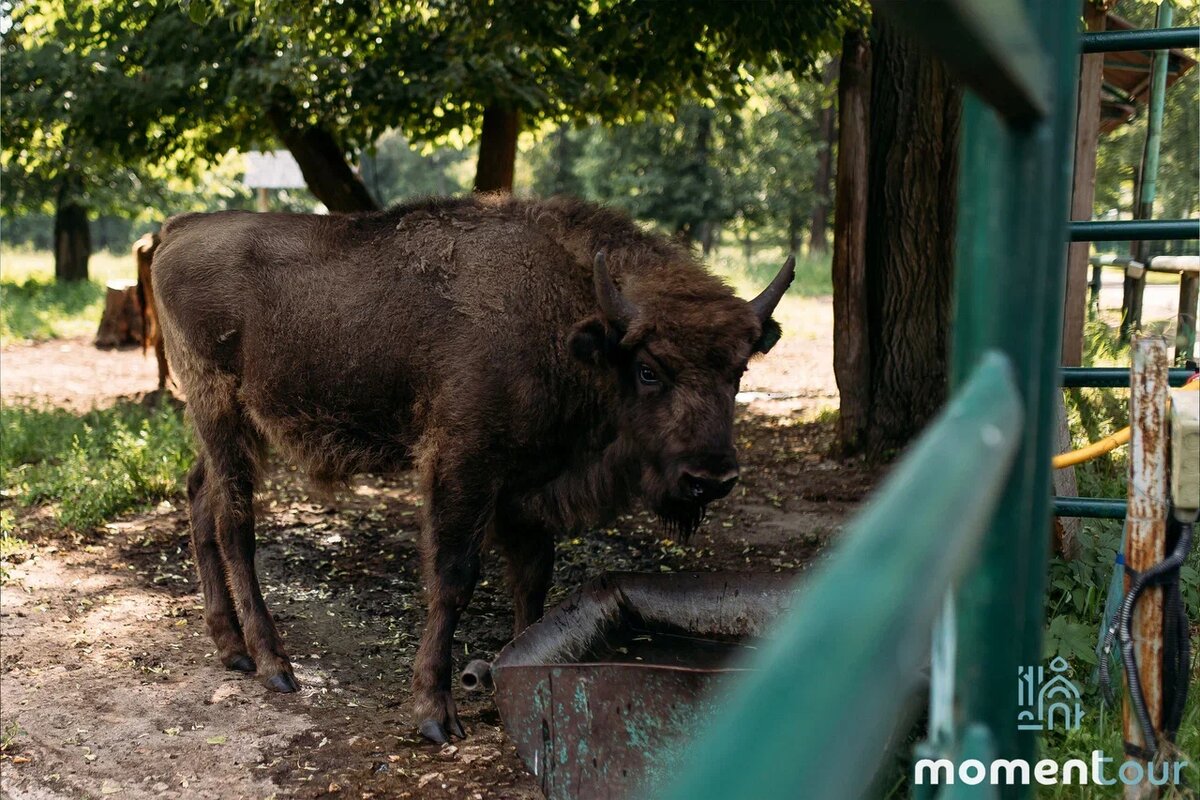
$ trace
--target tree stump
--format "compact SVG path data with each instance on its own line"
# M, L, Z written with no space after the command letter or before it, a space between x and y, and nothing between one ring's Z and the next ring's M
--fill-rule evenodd
M95 346L102 349L108 349L141 344L143 336L141 308L137 294L137 285L135 280L114 280L107 283L105 308L95 340Z

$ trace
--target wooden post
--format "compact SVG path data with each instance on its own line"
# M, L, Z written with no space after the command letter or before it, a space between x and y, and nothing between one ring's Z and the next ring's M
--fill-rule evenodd
M1137 337L1133 342L1130 409L1131 437L1128 493L1126 563L1133 570L1144 571L1163 560L1166 554L1167 491L1168 347L1164 336ZM1132 633L1141 686L1147 710L1156 731L1162 725L1162 646L1164 614L1162 588L1152 587L1145 590L1136 608L1132 622ZM1144 749L1157 743L1146 743L1127 691L1123 711L1124 741ZM1141 784L1126 786L1126 800L1156 797L1158 791L1146 781ZM1126 574L1124 590L1129 591L1131 582Z
M833 302L836 324L834 328L834 371L840 394L839 437L843 448L854 451L860 447L866 430L870 363L866 333L867 305L865 267L869 148L869 107L871 87L871 48L862 31L851 30L846 33L843 41L838 87L838 146L835 188L834 245L832 263Z
M1075 137L1071 219L1091 220L1094 200L1096 157L1100 117L1100 95L1105 57L1103 53L1082 55L1079 82ZM1079 242L1068 245L1067 277L1062 338L1062 362L1064 366L1081 366L1083 332L1086 313L1088 278L1087 273L1090 242ZM1083 15L1087 31L1103 31L1106 26L1106 3L1083 0Z
M265 187L258 187L256 194L256 210L259 212L267 212L270 210L269 189Z

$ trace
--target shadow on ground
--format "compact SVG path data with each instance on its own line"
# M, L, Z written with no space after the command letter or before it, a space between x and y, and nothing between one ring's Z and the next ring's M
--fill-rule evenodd
M221 669L205 633L181 498L83 535L58 530L48 512L14 510L30 547L11 559L2 594L3 647L0 715L5 735L3 789L14 796L51 798L120 794L127 797L540 797L505 736L490 698L457 697L469 739L439 749L413 735L407 709L410 666L423 618L416 541L419 500L410 475L361 477L335 499L315 498L287 465L274 466L260 495L258 563L269 602L288 643L303 690L294 696L268 694L253 678ZM816 558L874 479L863 467L831 458L832 424L791 422L777 416L745 414L738 429L744 480L689 543L672 542L652 518L641 512L623 517L615 527L559 542L552 604L589 577L606 570L802 570ZM456 661L492 656L506 641L513 620L498 561L493 555L454 643Z

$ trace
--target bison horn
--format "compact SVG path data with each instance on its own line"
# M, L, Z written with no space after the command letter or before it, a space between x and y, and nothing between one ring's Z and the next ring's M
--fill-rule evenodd
M637 308L634 304L624 297L614 283L606 265L605 253L601 251L595 255L593 278L595 294L601 310L610 321L627 324L636 316Z
M781 298L793 280L795 263L794 255L789 255L780 271L768 286L759 295L749 302L761 322L765 323L774 311Z

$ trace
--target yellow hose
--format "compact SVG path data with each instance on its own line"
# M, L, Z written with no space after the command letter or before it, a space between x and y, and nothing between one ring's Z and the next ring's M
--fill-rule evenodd
M1118 447L1129 442L1131 430L1128 426L1098 441L1079 449L1059 454L1052 459L1052 468L1061 469L1079 464L1109 452ZM1200 380L1193 380L1181 387L1186 390L1200 390Z

